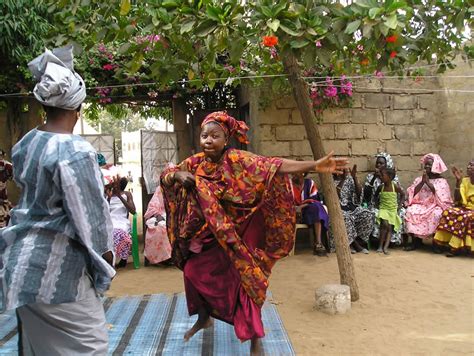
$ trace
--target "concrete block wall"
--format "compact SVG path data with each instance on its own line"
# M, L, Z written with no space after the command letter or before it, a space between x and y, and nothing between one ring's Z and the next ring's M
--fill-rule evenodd
M366 174L374 169L374 155L381 151L389 152L393 157L402 185L406 188L421 172L420 159L426 152L440 152L438 126L441 119L441 107L445 102L438 91L432 91L441 87L436 79L419 81L409 80L378 79L374 80L361 80L354 83L355 88L353 105L349 108L328 109L323 115L319 128L327 153L332 150L338 155L348 156L352 164L357 164L360 180L364 179ZM300 115L293 98L282 98L273 102L270 107L258 111L252 122L253 138L253 146L258 154L293 158L300 157L311 160L312 154Z

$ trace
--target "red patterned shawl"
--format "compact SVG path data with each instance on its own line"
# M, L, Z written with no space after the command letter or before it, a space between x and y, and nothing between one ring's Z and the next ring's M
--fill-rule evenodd
M241 283L244 289L257 305L262 305L265 299L269 275L276 260L287 256L294 245L295 213L290 183L288 176L276 174L281 163L280 159L260 156L244 151L233 149L227 149L219 163L207 162L203 153L196 154L182 162L179 166L168 169L162 173L161 179L173 171L187 170L196 176L196 188L188 192L177 184L166 189L162 184L167 215L168 233L177 265L183 268L187 255L191 238L207 237L211 233L228 255L241 277ZM262 211L265 223L265 248L252 251L248 249L237 232L240 225L258 209Z

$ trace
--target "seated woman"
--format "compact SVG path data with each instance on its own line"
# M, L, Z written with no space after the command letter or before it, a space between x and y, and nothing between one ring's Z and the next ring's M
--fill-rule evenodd
M357 167L355 164L349 173L349 169L345 169L343 173L338 175L334 175L334 181L338 193L347 231L349 242L351 249L351 253L362 252L366 254L369 253L368 249L362 247L357 240L358 238L364 242L367 243L374 226L375 218L374 212L369 209L361 207L359 204L359 199L361 192L361 188L358 182L357 175Z
M171 246L168 237L166 227L166 215L162 192L160 186L158 186L153 196L148 205L148 207L144 217L147 226L145 236L144 255L146 259L146 263L159 264L157 263L170 264L171 262Z
M136 210L131 193L126 191L124 191L129 181L124 177L120 178L116 177L111 184L106 186L106 194L110 207L110 211L113 227L113 236L116 258L121 260L116 265L116 267L125 267L131 251L131 226L128 214L135 214Z
M447 180L439 175L448 169L439 155L430 153L421 158L421 162L424 166L424 172L422 176L416 178L413 184L407 190L408 197L405 218L405 227L407 234L411 236L412 243L409 247L406 243L404 250L407 251L414 250L421 245L421 240L432 236L435 232L443 211L452 205L451 193Z
M451 250L446 257L453 257L463 249L467 250L473 253L474 249L472 241L474 236L474 159L469 162L467 169L467 177L463 177L463 173L454 166L452 171L456 179L456 186L454 194L454 199L457 206L448 208L443 212L434 238L434 242L439 245L446 245L450 246Z
M382 185L380 170L385 167L394 168L394 163L391 157L391 155L385 152L381 152L376 155L375 169L374 173L369 173L366 178L362 194L362 206L366 207L372 211L374 215L377 213L376 204L377 203L376 194L377 189ZM398 213L399 216L402 221L402 225L399 231L392 231L390 242L399 246L402 242L402 233L404 230L404 223L403 225L405 210L402 206ZM371 234L371 238L378 239L379 237L379 231L380 225L376 220L373 230ZM392 182L399 184L399 177L396 175Z
M5 159L6 152L0 149L0 228L7 226L10 219L9 212L12 207L12 203L8 200L7 187L7 182L12 179L13 175L13 168L12 164Z
M329 222L329 218L326 210L321 201L316 184L311 178L305 178L306 174L293 174L292 178L293 194L297 213L301 212L302 219L302 223L312 226L315 236L313 251L313 255L326 256L326 251L321 241L322 228L327 231Z

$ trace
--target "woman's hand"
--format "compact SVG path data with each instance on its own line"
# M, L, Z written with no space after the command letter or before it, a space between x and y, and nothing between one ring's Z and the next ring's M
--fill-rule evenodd
M186 171L178 171L174 173L174 180L185 188L189 189L195 186L195 176L192 174Z
M454 176L455 177L457 182L460 183L462 181L463 175L463 171L459 169L458 168L453 166L452 168L452 172Z
M115 176L111 185L113 195L117 196L120 195L121 191L120 186L120 176L118 175L116 176Z
M334 173L339 174L343 173L344 168L346 168L348 163L349 162L347 158L338 157L334 158L333 156L334 152L332 150L329 154L316 161L315 171L321 173Z
M357 178L357 166L358 165L354 164L351 170L351 175L354 180L354 182Z

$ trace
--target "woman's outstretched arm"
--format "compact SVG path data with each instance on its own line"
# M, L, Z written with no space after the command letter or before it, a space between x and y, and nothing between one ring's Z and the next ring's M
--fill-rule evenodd
M344 168L348 165L348 159L339 157L333 157L333 151L327 155L316 161L299 161L286 159L282 159L282 163L277 173L284 174L304 173L308 172L329 173L342 173Z

